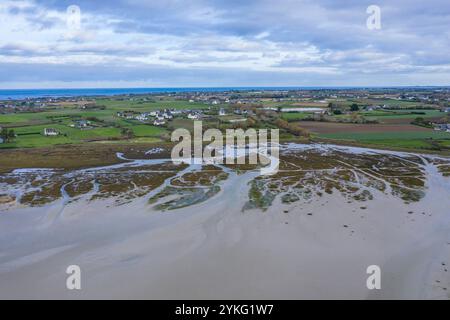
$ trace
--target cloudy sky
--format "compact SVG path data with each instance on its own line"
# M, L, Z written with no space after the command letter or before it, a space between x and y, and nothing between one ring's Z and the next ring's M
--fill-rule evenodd
M450 85L450 6L447 0L261 0L70 0L0 0L0 88L135 87L260 86L381 86L404 85ZM381 30L368 30L366 22L370 15L366 12L368 5L378 5L381 10ZM73 4L81 9L79 24L76 11L67 10Z

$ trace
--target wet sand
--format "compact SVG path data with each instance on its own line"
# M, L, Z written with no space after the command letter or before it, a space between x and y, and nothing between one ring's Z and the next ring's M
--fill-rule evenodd
M350 203L338 193L315 198L308 202L301 201L285 205L277 198L265 212L257 209L242 211L248 199L249 183L258 173L233 174L221 184L221 191L207 201L189 207L163 212L153 210L147 202L149 196L136 199L127 204L116 207L111 199L91 202L56 203L42 208L18 208L0 213L0 299L16 298L97 299L111 298L140 299L449 299L450 275L447 269L450 264L450 178L444 178L433 164L425 164L427 193L424 198L417 202L406 204L398 198L373 189L374 199L363 203L355 202ZM75 264L81 267L82 290L66 290L66 267ZM381 269L381 290L368 290L366 286L366 268L370 265L379 265Z

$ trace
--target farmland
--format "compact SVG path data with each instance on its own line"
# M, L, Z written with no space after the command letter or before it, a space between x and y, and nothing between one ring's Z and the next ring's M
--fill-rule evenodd
M172 130L180 128L192 130L194 119L201 119L204 128L216 128L223 130L230 128L279 128L281 141L329 141L346 144L355 144L415 150L449 151L450 132L433 130L433 122L448 123L448 113L444 112L449 97L440 91L435 94L438 98L421 101L424 95L434 96L432 91L415 92L406 90L395 92L389 91L389 95L378 92L345 90L341 91L326 90L281 92L265 91L219 92L203 92L130 95L46 99L44 106L41 99L16 101L13 111L0 109L0 127L7 130L14 130L15 138L0 144L0 149L43 148L68 145L99 144L119 145L124 144L156 144L169 141ZM155 112L162 113L168 110L174 115L157 124ZM43 131L49 128L58 132L56 136L46 136ZM0 105L7 106L11 102L0 101ZM80 121L88 125L79 126Z
M13 142L0 144L0 148L28 148L67 144L79 144L91 141L107 141L111 142L131 137L123 137L122 130L127 129L131 130L133 138L130 142L141 142L158 141L160 136L166 134L166 129L132 120L128 120L117 117L116 113L125 109L130 109L138 112L156 110L161 107L180 108L187 105L187 102L172 101L141 103L130 101L117 101L113 99L95 99L95 105L100 107L86 110L81 108L76 104L61 104L56 107L50 107L46 110L39 112L32 112L0 114L0 126L14 130L16 137ZM91 119L91 127L87 129L74 128L73 124L80 119ZM59 136L43 136L44 128L53 128L59 132Z
M432 149L438 147L446 147L450 142L450 133L438 131L409 124L361 124L341 123L310 121L304 121L300 123L302 127L307 129L317 138L328 139L345 142L354 142L363 144L383 146L393 148Z

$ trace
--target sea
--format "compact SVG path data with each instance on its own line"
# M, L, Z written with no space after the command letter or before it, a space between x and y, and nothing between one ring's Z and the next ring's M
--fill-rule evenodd
M297 90L334 90L357 89L365 90L388 89L397 89L393 87L388 87L384 88L380 87L204 87L176 88L101 88L57 89L0 89L0 100L15 100L43 98L74 97L128 95L155 94L162 93L204 92L219 92L242 91L258 91L267 90L274 91ZM406 87L410 89L417 88L426 88L424 87Z

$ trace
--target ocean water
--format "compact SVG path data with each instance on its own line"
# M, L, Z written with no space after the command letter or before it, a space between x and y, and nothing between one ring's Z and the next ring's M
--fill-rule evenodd
M295 88L267 87L220 87L215 88L211 87L197 88L107 88L71 89L0 89L0 100L6 100L11 99L11 100L31 98L60 97L100 96L107 96L131 94L144 94L167 93L194 92L218 92L233 91L256 90L282 90L297 89Z
M131 94L179 93L182 92L215 92L238 91L246 91L251 90L255 91L268 90L336 90L353 89L366 90L389 89L398 89L393 87L329 87L323 86L325 87L214 87L170 88L110 88L68 89L0 89L0 100L13 100L30 98L63 97L99 96L107 96ZM412 89L420 87L397 87Z
M239 91L284 90L344 90L348 89L361 90L397 89L427 89L448 88L450 87L437 87L433 86L421 87L356 87L345 86L328 87L330 86L314 87L309 87L215 87L169 88L116 88L62 89L0 89L0 100L14 100L31 98L66 97L99 96L109 96L120 95L168 93L195 92L216 92Z

